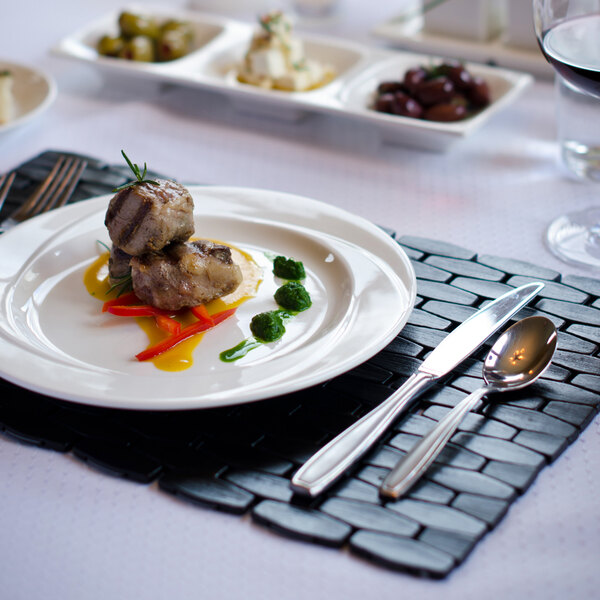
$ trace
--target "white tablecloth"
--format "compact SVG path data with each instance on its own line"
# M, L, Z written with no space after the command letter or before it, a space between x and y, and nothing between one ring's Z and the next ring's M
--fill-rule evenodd
M537 82L513 105L490 121L481 131L442 156L382 144L371 129L344 120L315 115L295 124L239 114L219 95L195 90L124 81L111 86L91 67L49 55L48 50L58 40L108 10L121 7L119 0L57 0L45 3L25 0L5 4L0 25L0 58L28 63L45 69L58 80L59 96L50 110L29 125L0 138L0 173L48 148L88 153L110 162L119 162L121 147L138 162L183 181L266 188L310 196L341 207L406 234L438 238L485 253L524 259L568 273L587 274L557 261L542 244L547 223L563 211L587 206L599 200L599 187L570 181L556 165L553 89L549 82ZM600 446L600 421L598 417L556 463L545 469L530 490L514 504L498 528L480 542L468 560L445 581L434 582L388 571L343 552L285 539L245 519L195 507L158 492L156 485L144 486L105 476L73 458L0 438L0 597L9 600L51 599L188 598L230 599L235 598L438 598L467 600L486 597L537 600L599 597L600 490L597 461ZM314 28L370 43L368 29L399 9L384 0L362 3L357 0L341 0L342 15Z

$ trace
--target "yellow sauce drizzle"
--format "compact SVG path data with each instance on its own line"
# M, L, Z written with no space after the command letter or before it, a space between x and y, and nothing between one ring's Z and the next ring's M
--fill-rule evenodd
M247 78L241 73L237 73L237 80L241 83L252 85L256 87L261 87L264 89L270 89L287 92L306 92L315 90L325 86L335 79L337 73L331 72L327 72L319 82L314 83L314 84L303 89L296 89L280 85L274 83L271 85L263 86L252 81Z
M232 293L212 301L206 305L209 314L214 314L240 305L249 299L255 296L262 281L262 272L260 268L249 254L235 247L229 245L233 261L241 268L243 280L239 287ZM182 342L176 346L151 360L155 367L161 370L174 372L185 370L193 365L193 352L202 339L204 334L200 333ZM95 298L102 302L116 298L118 293L115 289L111 291L108 279L108 265L109 253L105 252L96 259L85 271L83 280L88 293ZM163 340L169 335L157 326L154 318L146 317L136 317L136 321L143 331L147 334L150 346ZM190 311L183 311L175 317L184 327L197 320Z

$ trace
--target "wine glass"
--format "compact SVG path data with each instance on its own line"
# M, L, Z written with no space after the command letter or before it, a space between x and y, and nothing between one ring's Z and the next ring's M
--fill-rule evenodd
M557 85L560 93L578 97L592 106L593 123L600 120L600 0L533 0L534 21L537 38L542 52L558 74ZM548 228L547 241L552 252L567 262L600 269L600 207L591 207L585 210L564 215L555 220ZM582 143L566 143L562 147L563 158L567 164L576 165L581 178L600 181L600 147L595 147Z

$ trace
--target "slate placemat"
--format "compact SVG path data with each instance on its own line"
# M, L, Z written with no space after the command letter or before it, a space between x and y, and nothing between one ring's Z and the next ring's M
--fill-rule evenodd
M445 577L506 514L512 502L530 486L539 472L573 442L600 408L600 280L574 276L561 277L558 272L528 263L475 253L466 249L433 240L405 236L398 239L413 262L418 279L418 299L407 325L389 346L362 365L322 385L290 395L251 404L217 409L177 412L133 411L88 407L38 395L0 379L0 428L6 436L53 451L69 452L100 471L142 483L158 480L159 490L203 506L240 514L250 513L253 520L290 537L349 550L387 567L433 577ZM409 415L397 422L379 446L367 455L348 476L316 500L293 497L288 479L314 452L397 389L446 334L485 303L511 288L536 279L547 283L539 298L516 317L542 313L552 319L559 329L559 349L545 378L524 391L503 394L497 402L484 402L469 415L422 481L404 498L394 502L380 499L377 486L396 461L467 393L480 386L482 361L492 340L443 382L424 395ZM116 167L88 158L89 165L72 201L106 193L129 178L127 168ZM50 170L57 153L48 151L19 168L15 184L0 217L6 217Z

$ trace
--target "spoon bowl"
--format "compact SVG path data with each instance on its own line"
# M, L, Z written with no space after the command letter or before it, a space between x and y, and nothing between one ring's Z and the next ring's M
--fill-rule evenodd
M483 377L485 384L458 403L415 447L408 452L390 472L381 485L380 491L383 496L398 498L407 492L417 481L439 454L454 433L465 416L486 394L520 389L532 383L544 373L550 364L557 345L557 333L554 324L546 317L534 316L520 320L505 331L492 346L485 359L483 369Z
M489 352L484 362L483 371L484 381L496 391L503 391L519 389L528 385L543 374L548 367L556 348L557 338L556 328L550 319L536 316L522 319L506 330L498 339Z

